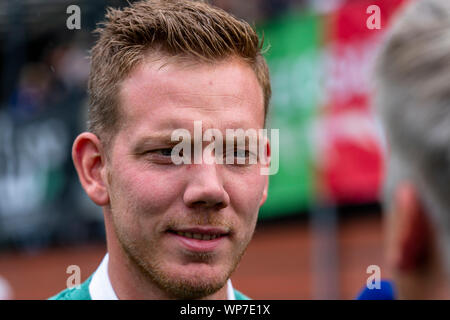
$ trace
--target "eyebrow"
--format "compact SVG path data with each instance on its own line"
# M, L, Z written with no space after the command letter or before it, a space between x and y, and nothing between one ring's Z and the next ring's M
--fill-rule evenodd
M177 141L172 141L171 138L171 131L169 132L165 132L155 133L151 135L147 135L140 138L138 140L132 147L133 153L138 154L142 153L148 150L148 148L154 147L156 145L170 145L170 146L174 145L178 143Z

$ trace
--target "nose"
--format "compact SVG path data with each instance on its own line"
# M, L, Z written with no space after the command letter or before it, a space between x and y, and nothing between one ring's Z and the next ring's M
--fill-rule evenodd
M183 198L184 203L190 208L204 208L219 210L228 206L230 202L230 198L223 185L223 182L218 169L219 164L207 164L204 163L200 164L191 164L188 170L190 171L189 179Z

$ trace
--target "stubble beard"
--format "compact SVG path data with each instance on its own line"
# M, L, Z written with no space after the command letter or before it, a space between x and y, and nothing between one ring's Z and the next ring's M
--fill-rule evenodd
M157 243L150 243L145 245L141 245L128 237L127 233L117 225L115 219L113 219L114 229L119 242L129 261L138 271L143 279L156 286L166 294L168 299L181 299L188 300L205 298L215 293L221 289L226 285L227 281L238 265L249 243L253 233L245 240L240 242L242 244L231 258L232 259L226 272L213 278L206 278L201 274L195 274L191 278L177 277L169 273L164 266L163 262L156 257L152 257L145 248L156 248ZM207 253L186 252L186 257L195 263L208 263L212 262L215 254Z

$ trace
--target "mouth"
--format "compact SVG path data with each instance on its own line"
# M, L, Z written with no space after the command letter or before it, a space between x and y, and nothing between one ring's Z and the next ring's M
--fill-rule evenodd
M197 233L183 232L176 232L177 235L182 236L193 239L202 240L213 240L217 238L218 237L223 236L214 234L213 235Z
M168 232L183 237L197 240L208 241L227 236L229 235L229 231L225 229L219 228L186 228L182 229L175 229L177 230L170 229L166 231Z
M213 251L223 244L225 240L229 237L230 231L226 229L219 228L201 227L203 228L198 227L194 228L190 228L170 229L166 232L171 235L176 239L177 239L179 244L190 251L200 252Z

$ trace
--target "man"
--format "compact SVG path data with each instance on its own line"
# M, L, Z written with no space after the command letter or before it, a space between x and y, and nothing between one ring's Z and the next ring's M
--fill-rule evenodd
M387 254L388 264L392 267L396 290L399 299L450 299L449 283L450 261L450 62L450 2L446 0L425 0L412 2L398 18L391 31L378 57L377 74L377 102L389 145L387 177L385 192L387 244Z
M92 62L89 83L90 106L89 115L89 131L80 134L74 142L72 156L81 184L92 201L103 208L108 253L95 273L78 289L67 289L52 299L246 299L244 295L233 289L230 278L253 235L259 209L267 197L268 177L259 173L263 164L209 163L175 165L171 156L175 143L171 137L175 129L186 129L193 135L195 121L201 121L203 130L213 128L225 133L226 129L263 129L271 92L267 65L261 53L261 44L254 30L246 23L219 9L202 2L150 0L136 3L122 10L109 9L98 40L92 51Z

